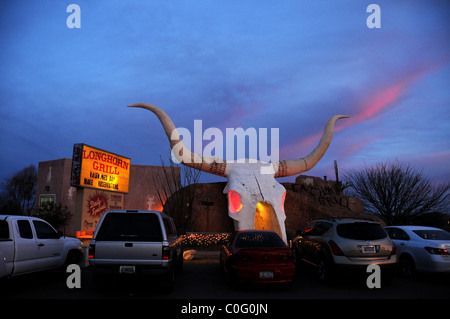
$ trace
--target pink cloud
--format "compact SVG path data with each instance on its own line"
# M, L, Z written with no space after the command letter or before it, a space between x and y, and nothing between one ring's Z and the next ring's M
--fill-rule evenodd
M409 73L405 75L401 79L390 85L382 88L372 93L366 98L362 99L357 105L357 110L356 114L350 114L351 118L337 124L336 131L340 130L351 125L358 124L379 116L384 112L398 105L398 103L404 96L410 92L411 84L421 79L425 76L447 65L447 63L435 63L437 64L423 65L416 65L413 73Z
M385 110L392 106L394 106L399 99L405 91L405 83L398 83L391 86L373 94L365 101L362 102L358 113L352 116L346 121L341 122L337 125L336 130L338 131L346 127L366 121L375 117L381 114Z
M384 111L395 105L403 94L406 92L406 85L410 82L403 80L398 83L374 93L359 103L357 113L350 116L350 118L344 119L336 123L335 132L339 131L347 127L364 122L380 115ZM311 149L314 143L317 143L322 135L322 131L318 131L318 132L305 138L299 140L282 147L281 154L291 154L291 150L304 150ZM368 144L370 140L363 145L355 145L353 150L350 149L346 151L349 154L361 147Z
M339 131L347 127L368 121L381 115L386 111L395 107L398 103L410 90L410 85L436 69L443 67L444 65L435 65L425 68L421 67L417 67L414 73L405 75L403 78L392 84L370 93L367 97L356 102L356 114L348 114L350 118L342 120L336 123L335 132ZM301 150L307 150L312 148L319 140L323 131L319 131L314 134L283 146L280 150L280 156L284 157L292 155L296 156ZM375 138L360 143L348 149L345 153L349 154L377 139Z

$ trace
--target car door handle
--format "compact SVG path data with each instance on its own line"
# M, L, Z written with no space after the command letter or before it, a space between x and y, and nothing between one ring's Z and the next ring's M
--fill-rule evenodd
M40 243L39 242L38 247L42 247L46 245L44 243Z

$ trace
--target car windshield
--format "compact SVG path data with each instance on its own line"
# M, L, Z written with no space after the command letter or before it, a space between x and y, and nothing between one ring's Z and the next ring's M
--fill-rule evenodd
M95 240L112 241L162 241L162 234L158 216L154 214L124 213L111 213L105 216Z
M236 241L236 248L245 248L266 247L286 247L285 243L276 233L266 232L246 232L240 234Z
M446 231L442 230L413 230L413 232L422 238L428 240L450 240L450 233Z
M387 234L384 229L380 225L376 223L362 222L355 222L351 223L338 224L337 228L337 232L339 236L345 238L349 239L362 240L374 240L381 239L387 237Z

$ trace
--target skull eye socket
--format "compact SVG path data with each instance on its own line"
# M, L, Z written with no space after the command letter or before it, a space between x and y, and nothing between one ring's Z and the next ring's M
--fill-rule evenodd
M284 207L286 195L286 190L283 194L282 198L281 207L282 212L285 213L285 211Z
M229 209L231 213L236 213L240 211L242 209L243 205L240 199L240 194L235 191L232 190L228 193Z

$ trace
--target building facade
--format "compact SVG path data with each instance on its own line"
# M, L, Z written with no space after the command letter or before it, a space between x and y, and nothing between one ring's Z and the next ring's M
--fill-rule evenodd
M127 209L162 210L162 206L158 198L158 190L162 187L161 183L168 182L162 178L165 168L161 166L139 165L129 165L129 184L127 193L88 187L79 187L71 186L72 168L72 159L64 158L39 162L36 192L36 206L52 203L66 207L72 215L70 222L64 229L66 235L81 238L90 238L101 216L106 210L117 209ZM180 177L180 169L176 168L175 173Z
M304 175L300 175L296 178L295 183L282 183L286 190L286 199L284 204L284 208L286 216L285 225L289 239L294 236L297 230L305 229L308 224L314 220L324 218L343 217L366 218L371 218L381 222L382 221L371 215L364 214L364 206L362 201L355 197L346 196L339 192L334 181L324 180L318 177ZM211 232L215 233L234 232L234 227L233 220L229 217L227 208L228 206L227 196L223 192L227 182L218 182L216 183L200 183L195 186L195 193L192 210L192 227L186 231L199 232ZM255 224L255 228L266 229L263 221L260 227ZM258 213L255 207L255 221Z

